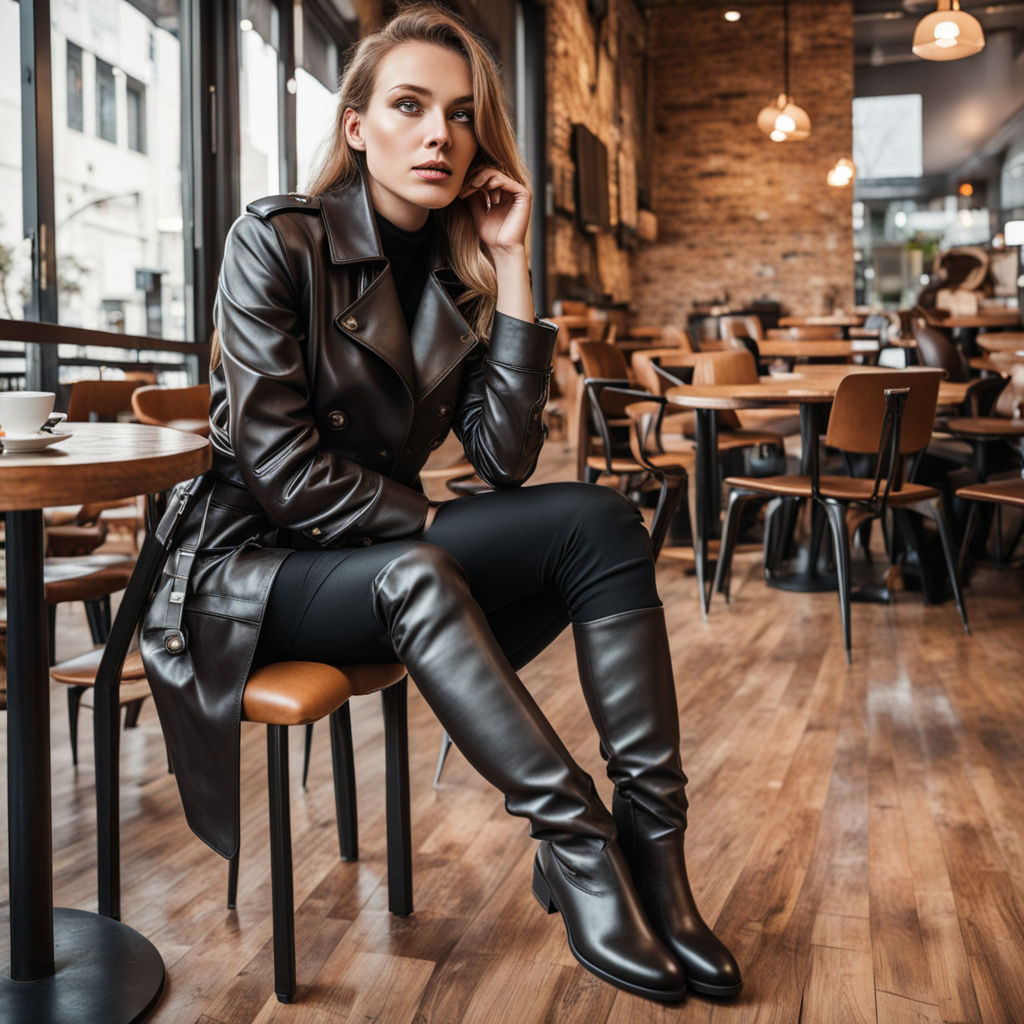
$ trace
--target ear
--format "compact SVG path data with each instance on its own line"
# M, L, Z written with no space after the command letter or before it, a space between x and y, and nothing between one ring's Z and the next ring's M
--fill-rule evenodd
M366 151L366 144L362 134L362 125L361 118L357 111L349 107L343 112L343 127L346 141L353 150Z

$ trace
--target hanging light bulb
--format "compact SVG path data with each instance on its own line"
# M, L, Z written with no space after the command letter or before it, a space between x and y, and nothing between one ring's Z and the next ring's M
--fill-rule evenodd
M831 186L839 188L847 186L851 184L855 176L855 166L850 158L839 158L834 166L829 171L827 175L827 183Z
M971 56L985 47L985 39L982 26L974 16L960 9L960 0L938 0L937 10L926 15L917 24L913 38L912 50L914 54L925 59L940 61L954 60Z
M809 137L811 128L810 118L805 111L794 102L789 92L789 51L788 0L783 0L784 56L784 79L785 91L779 94L775 100L762 108L757 117L757 127L773 141L799 141Z

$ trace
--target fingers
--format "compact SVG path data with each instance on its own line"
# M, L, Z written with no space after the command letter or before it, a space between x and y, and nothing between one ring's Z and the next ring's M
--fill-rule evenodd
M501 205L503 194L508 194L513 198L528 194L528 190L520 183L493 168L486 167L479 169L467 178L459 194L459 198L466 198L476 192L481 192L487 211L494 205Z

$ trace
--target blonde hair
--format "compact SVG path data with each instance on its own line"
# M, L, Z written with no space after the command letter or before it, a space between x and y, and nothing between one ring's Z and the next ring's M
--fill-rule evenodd
M470 66L474 102L474 129L479 147L467 175L480 166L492 166L522 184L529 185L529 176L518 149L496 64L485 44L456 16L434 4L417 2L404 7L379 30L356 43L341 79L338 108L328 148L312 175L306 191L313 196L353 184L361 174L360 155L348 145L343 128L344 112L349 107L362 115L369 105L380 64L390 51L404 43L421 42L439 45L462 55ZM471 327L484 339L490 335L497 293L495 267L480 238L465 200L456 198L449 206L437 212L436 220L451 268L466 290L457 301L471 317Z

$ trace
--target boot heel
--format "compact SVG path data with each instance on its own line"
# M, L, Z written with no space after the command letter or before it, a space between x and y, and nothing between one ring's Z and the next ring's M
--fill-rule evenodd
M533 875L532 890L535 897L547 914L554 914L558 909L552 898L548 884L538 864L535 862L533 869Z

